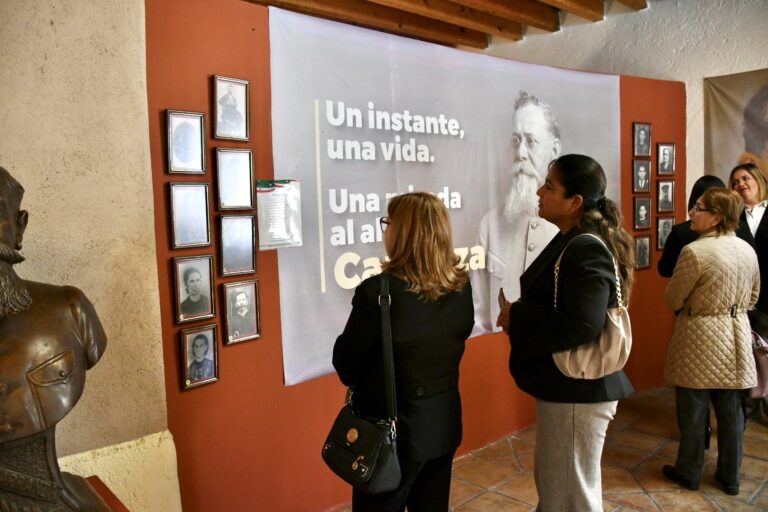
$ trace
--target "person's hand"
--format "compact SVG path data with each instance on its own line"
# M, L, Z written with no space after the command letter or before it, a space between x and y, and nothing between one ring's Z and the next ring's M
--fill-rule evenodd
M503 304L500 304L501 308L499 315L496 322L496 327L501 327L506 334L509 334L509 320L511 303L505 300L504 300Z

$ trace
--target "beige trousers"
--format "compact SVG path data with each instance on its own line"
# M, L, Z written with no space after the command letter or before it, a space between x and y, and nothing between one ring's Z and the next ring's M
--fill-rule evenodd
M617 401L597 403L556 403L537 400L537 423L534 474L539 500L536 512L602 512L601 458L607 429L616 412Z

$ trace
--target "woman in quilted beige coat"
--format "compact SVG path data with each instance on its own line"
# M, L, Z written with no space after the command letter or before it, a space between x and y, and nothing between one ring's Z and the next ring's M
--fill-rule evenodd
M683 249L665 293L666 303L676 312L677 320L666 360L665 377L676 389L677 418L681 436L676 465L663 467L664 476L691 490L698 489L703 465L706 421L708 401L712 401L717 420L718 458L715 476L727 494L736 495L739 491L739 474L743 451L744 416L741 404L742 390L756 386L756 373L751 346L751 332L747 312L757 301L760 290L760 279L757 257L751 245L735 236L743 203L735 192L722 188L712 188L705 192L690 211L692 230L700 234L700 238Z

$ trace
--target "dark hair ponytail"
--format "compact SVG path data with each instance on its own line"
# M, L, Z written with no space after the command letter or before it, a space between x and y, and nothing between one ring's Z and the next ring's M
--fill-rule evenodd
M606 244L616 260L622 284L622 294L626 303L631 293L635 263L635 249L633 237L623 228L621 212L615 202L605 196L606 180L605 174L600 164L590 157L576 154L562 155L549 165L556 168L567 198L579 194L583 199L583 214L578 226L584 230L598 235Z

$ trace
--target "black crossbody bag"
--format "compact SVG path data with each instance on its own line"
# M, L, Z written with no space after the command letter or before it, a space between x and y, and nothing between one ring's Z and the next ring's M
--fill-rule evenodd
M355 412L350 398L341 410L333 424L322 449L323 460L332 471L359 491L375 494L394 490L401 482L401 471L396 449L396 431L397 409L394 378L394 365L390 315L391 301L388 276L382 272L380 276L380 289L379 302L381 313L385 391L388 419L373 419L360 416Z

